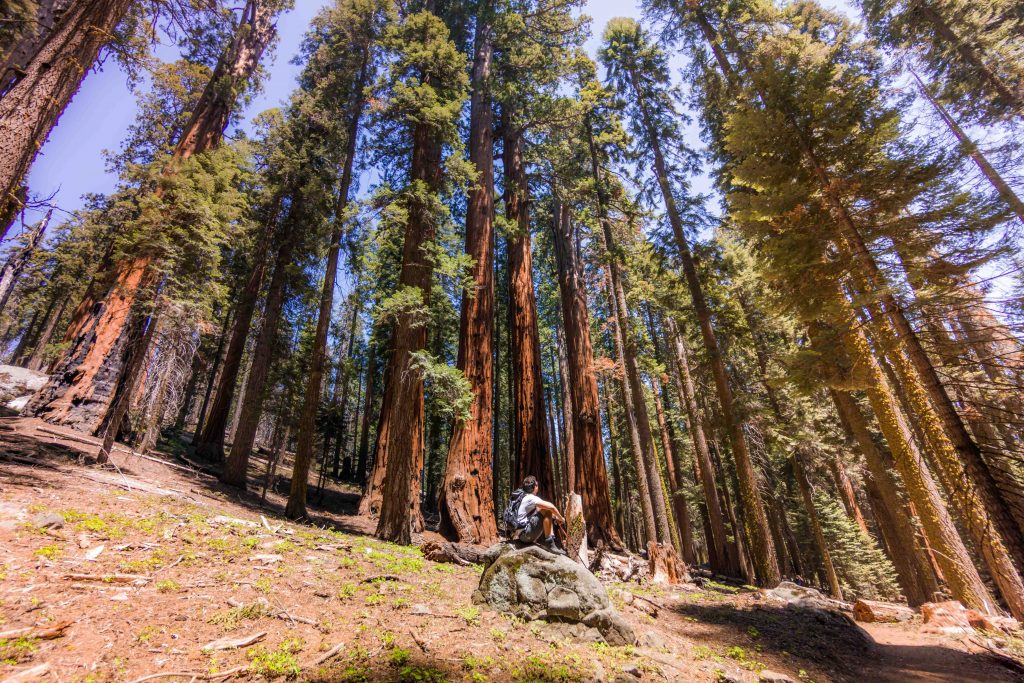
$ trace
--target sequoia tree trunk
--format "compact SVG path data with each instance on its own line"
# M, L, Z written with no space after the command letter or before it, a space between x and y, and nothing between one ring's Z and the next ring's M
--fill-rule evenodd
M533 272L530 230L530 191L522 154L522 132L511 129L512 121L505 120L503 153L506 217L515 230L507 239L510 321L509 334L512 369L512 407L515 423L512 455L518 466L519 479L531 474L537 478L540 491L553 496L555 490L548 444L537 308L533 284Z
M133 4L133 0L80 0L69 4L51 31L46 31L41 43L33 47L22 65L15 84L5 77L0 102L0 196L0 216L13 215L23 202L23 194L20 190L32 162L87 73L97 60L100 50L114 37L114 30ZM4 238L8 223L5 219L0 229L0 239Z
M466 214L465 252L474 259L471 274L476 290L464 292L462 297L457 368L462 371L474 393L469 418L456 421L449 448L443 485L439 502L442 530L459 542L489 544L497 540L497 528L493 512L492 466L493 392L494 270L494 225L493 115L489 80L491 73L493 45L492 27L487 17L491 11L489 3L484 2L476 18L475 48L471 80L469 162L478 174L469 193Z
M608 478L604 457L597 381L594 371L594 361L585 289L576 260L571 214L568 206L557 203L553 225L555 251L561 299L572 410L571 421L573 452L570 456L576 486L582 496L589 541L596 547L599 542L620 551L622 544L615 529L611 506Z

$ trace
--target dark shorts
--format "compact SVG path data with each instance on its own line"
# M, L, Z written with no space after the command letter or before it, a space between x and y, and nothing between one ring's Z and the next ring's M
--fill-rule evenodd
M528 517L526 526L521 527L517 540L528 543L532 543L537 541L543 536L543 526L542 519L540 514L534 513Z

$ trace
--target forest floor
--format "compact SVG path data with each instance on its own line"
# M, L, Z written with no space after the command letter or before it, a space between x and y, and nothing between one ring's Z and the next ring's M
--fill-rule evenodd
M95 453L95 440L33 420L0 419L0 682L36 666L39 673L14 680L48 680L56 683L161 680L250 680L292 677L305 681L717 681L755 681L765 668L805 681L912 682L948 681L985 683L1019 680L1012 671L964 639L921 633L920 624L866 625L866 634L843 620L820 618L822 613L771 604L758 591L726 592L689 585L675 591L636 583L608 585L613 601L633 625L642 644L631 648L547 638L543 627L477 608L470 602L480 568L429 562L415 549L375 541L372 520L313 508L309 524L290 523L281 516L285 499L273 490L265 501L220 487L214 478L158 452L152 460L118 449L110 469L79 464L79 456ZM327 499L332 511L353 511L356 493L330 487ZM252 489L266 463L255 459Z

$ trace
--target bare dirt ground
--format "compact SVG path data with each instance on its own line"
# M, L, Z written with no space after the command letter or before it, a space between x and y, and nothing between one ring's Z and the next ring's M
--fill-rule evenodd
M111 469L77 464L79 456L95 453L95 440L36 421L0 419L0 680L45 680L60 683L286 679L309 681L677 681L754 680L766 668L802 681L989 682L1020 680L1013 671L964 641L919 633L918 625L871 625L865 634L840 617L768 604L757 591L731 594L691 586L674 592L638 584L608 586L614 601L634 626L642 644L627 648L566 641L547 636L544 628L473 607L470 599L480 569L427 562L416 549L381 543L371 537L372 520L316 509L313 521L302 525L282 519L283 498L274 491L262 507L258 496L222 489L213 478L159 453L151 460L118 449ZM331 510L352 511L356 494L330 486L324 501ZM253 488L266 463L253 462Z

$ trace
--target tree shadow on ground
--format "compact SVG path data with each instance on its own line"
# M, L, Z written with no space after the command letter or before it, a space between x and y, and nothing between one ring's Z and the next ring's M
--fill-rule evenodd
M935 645L884 645L875 642L871 635L842 613L807 607L756 604L749 608L726 605L683 604L673 609L678 613L716 630L723 642L749 643L751 635L765 652L792 658L792 669L815 668L825 671L832 680L854 683L953 680L968 683L994 683L998 681L1021 681L1021 672L1012 671L994 657Z

